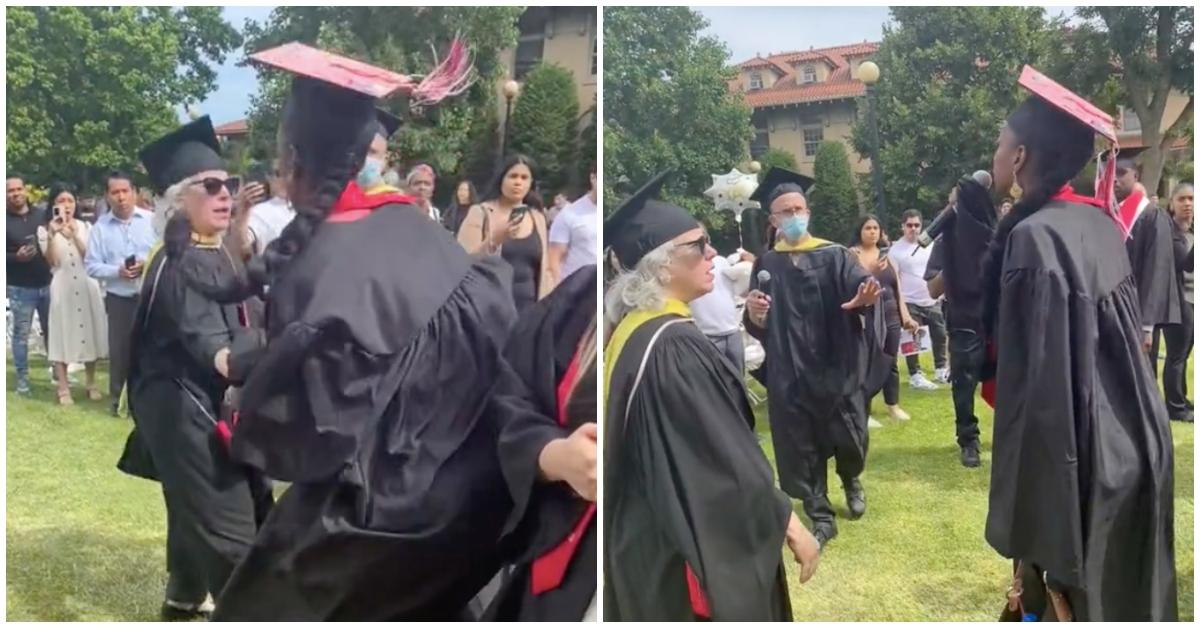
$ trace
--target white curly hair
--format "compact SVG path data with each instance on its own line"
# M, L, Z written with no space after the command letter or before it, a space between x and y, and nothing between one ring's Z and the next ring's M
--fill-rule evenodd
M676 245L671 241L651 251L639 260L632 270L622 270L617 276L608 289L605 296L605 318L609 324L615 326L630 312L636 310L651 310L660 308L664 305L666 298L664 292L666 284L670 281L669 264Z

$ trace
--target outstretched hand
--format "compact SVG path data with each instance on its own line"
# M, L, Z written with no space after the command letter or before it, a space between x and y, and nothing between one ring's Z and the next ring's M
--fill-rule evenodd
M555 439L547 444L540 453L538 463L543 476L550 481L561 481L567 483L575 492L588 501L595 501L597 496L597 424L587 423L581 426L566 438Z
M872 305L878 301L881 289L879 282L873 278L868 278L859 285L856 295L849 301L841 305L842 310L851 310Z

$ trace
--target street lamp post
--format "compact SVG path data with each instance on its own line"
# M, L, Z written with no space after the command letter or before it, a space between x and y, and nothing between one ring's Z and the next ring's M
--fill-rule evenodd
M881 222L885 221L886 204L885 203L882 165L880 158L879 137L876 96L874 85L879 80L880 70L875 63L868 61L860 65L858 71L858 78L865 84L868 103L868 114L871 131L871 154L873 189L875 197L876 213Z
M504 124L503 126L501 148L498 158L498 165L503 163L507 153L509 139L511 131L511 119L512 105L513 101L519 93L520 89L520 84L515 80L509 80L503 86L503 93L506 103Z

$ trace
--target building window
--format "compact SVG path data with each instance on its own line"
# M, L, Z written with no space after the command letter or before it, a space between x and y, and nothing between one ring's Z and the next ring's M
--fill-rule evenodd
M763 83L762 76L760 72L751 73L749 85L751 90L758 90L763 88Z
M597 75L598 66L597 47L596 28L594 22L591 21L595 18L589 18L589 29L591 38L592 48L591 52L590 71L593 77Z
M750 147L751 157L755 160L764 153L768 151L770 147L769 134L769 124L767 114L762 111L757 111L752 114L752 123L755 129L755 134Z
M803 130L804 148L806 157L815 157L820 144L823 140L823 127L818 126L806 127Z
M1141 131L1141 123L1135 111L1129 108L1121 107L1121 131Z
M547 27L550 16L549 10L544 7L531 7L523 13L518 22L519 33L514 65L514 77L518 80L523 79L531 69L542 61Z
M803 68L802 77L802 84L817 83L817 75L815 67L811 66L807 66Z

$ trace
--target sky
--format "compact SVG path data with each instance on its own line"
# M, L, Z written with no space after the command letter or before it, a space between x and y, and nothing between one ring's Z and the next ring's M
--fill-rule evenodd
M217 89L194 108L202 115L207 114L212 117L214 125L219 125L245 117L250 105L250 97L257 92L257 82L254 70L248 67L238 67L237 63L244 57L244 53L240 48L227 55L225 63L217 67L216 83ZM232 6L223 8L224 19L240 31L247 18L265 23L273 7Z
M889 21L888 7L693 7L711 22L703 34L712 35L725 42L730 51L730 62L737 63L750 59L756 55L827 47L871 41L878 42L882 37L883 25ZM1074 7L1047 7L1047 15L1057 15L1072 12Z

